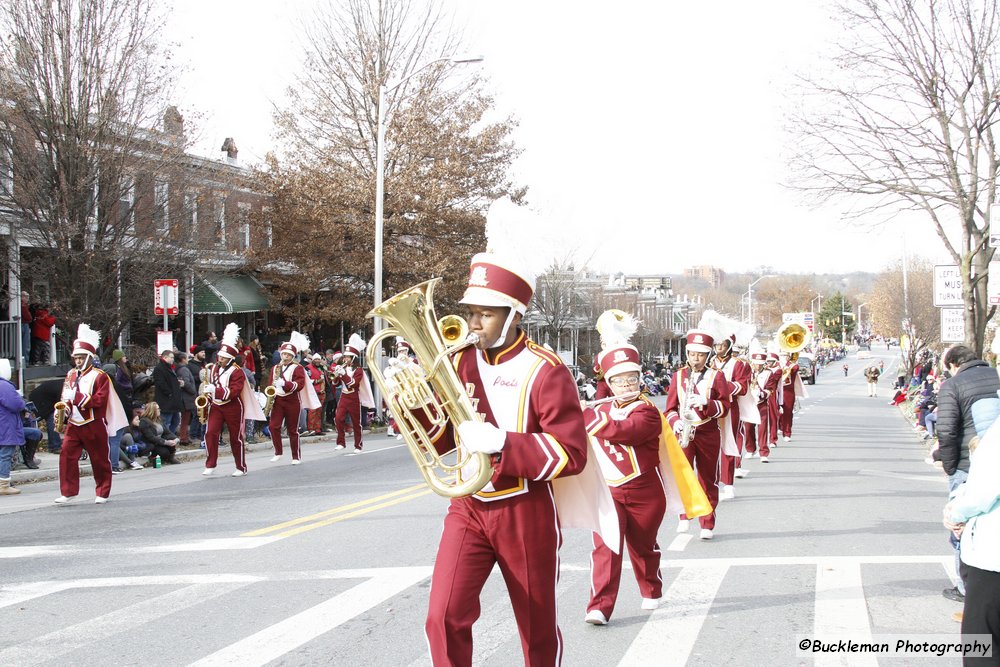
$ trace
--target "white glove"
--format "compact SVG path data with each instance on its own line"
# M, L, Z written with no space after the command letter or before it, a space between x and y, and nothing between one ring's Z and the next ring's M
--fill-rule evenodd
M208 395L213 395L215 392L215 385L213 384L207 383L202 386L202 393Z
M698 394L694 394L688 398L688 403L692 408L704 407L708 402L706 397Z
M627 416L627 412L623 409L614 407L610 409L609 414L610 418L615 421L623 421Z
M685 424L685 420L681 418L675 421L673 426L673 430L675 435L679 435L683 429Z
M466 421L458 425L458 434L462 445L470 452L480 452L488 454L498 453L504 448L507 433L488 423L476 421Z
M333 371L334 375L339 377L345 374L345 369L341 366L337 366Z

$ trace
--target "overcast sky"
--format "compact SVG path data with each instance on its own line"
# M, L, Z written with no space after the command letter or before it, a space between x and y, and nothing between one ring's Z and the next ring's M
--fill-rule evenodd
M948 264L941 242L922 218L898 219L878 229L843 222L836 208L812 210L799 195L781 186L790 177L782 157L789 140L782 130L792 76L820 59L838 29L819 0L693 3L507 0L503 3L453 0L457 23L464 28L469 51L486 57L480 66L496 92L498 110L521 119L515 139L525 152L516 165L516 179L529 187L530 215L517 216L513 223L532 233L530 262L538 269L570 255L602 270L678 274L686 266L710 264L735 273L767 264L782 272L878 271L902 255L904 230L909 252ZM197 151L218 158L224 137L235 137L242 161L259 161L271 148L271 110L291 81L298 63L297 14L318 1L175 0L169 36L186 68L178 94L183 113L200 128Z

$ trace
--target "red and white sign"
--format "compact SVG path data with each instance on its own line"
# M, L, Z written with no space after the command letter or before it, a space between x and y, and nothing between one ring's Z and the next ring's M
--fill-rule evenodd
M154 313L157 315L177 315L179 312L178 299L178 291L179 281L176 279L160 279L154 281Z

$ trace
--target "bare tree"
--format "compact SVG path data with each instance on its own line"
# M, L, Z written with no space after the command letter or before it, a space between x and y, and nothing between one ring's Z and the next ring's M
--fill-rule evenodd
M843 0L839 5L839 17L844 25L833 63L836 74L806 80L808 97L793 121L797 137L793 167L802 178L796 185L823 197L846 196L853 203L860 202L857 216L890 215L899 210L915 210L925 215L963 275L967 344L982 352L985 325L994 311L988 305L986 293L987 268L994 252L988 246L989 206L996 196L998 157L994 125L999 116L1000 84L998 73L1000 14L996 0Z
M59 327L73 332L77 322L86 321L113 339L128 322L151 310L151 280L179 266L192 239L189 231L172 237L183 208L176 186L184 174L181 118L173 109L163 118L168 131L153 129L160 123L171 78L157 42L162 18L153 0L8 0L0 6L0 96L0 152L10 177L0 180L0 197L7 202L13 244L21 249L20 266L22 283L47 283L50 305L59 317Z
M873 327L873 333L887 337L894 337L905 333L909 342L904 348L905 369L909 374L924 350L940 343L940 312L933 304L933 265L929 260L910 259L907 274L909 303L904 303L903 275L901 262L896 262L879 275L869 299L869 305Z
M359 323L371 302L374 280L373 252L379 86L386 85L384 279L387 295L435 275L447 279L439 294L444 305L460 296L471 255L485 248L485 211L491 202L507 194L518 203L525 193L515 188L509 176L510 165L519 152L509 139L515 124L511 119L487 120L494 103L474 69L463 71L461 78L443 58L457 56L462 42L437 3L418 4L403 0L349 0L323 9L306 28L307 63L289 93L290 101L275 118L286 148L282 156L273 157L263 180L275 199L275 246L256 257L280 291L303 293L302 303ZM303 316L302 308L286 300L279 307L288 315ZM275 263L293 256L292 267ZM284 243L298 243L293 253ZM316 295L305 294L315 285Z

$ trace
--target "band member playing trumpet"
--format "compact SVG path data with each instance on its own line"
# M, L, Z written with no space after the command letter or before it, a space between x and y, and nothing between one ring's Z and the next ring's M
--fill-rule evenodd
M498 565L506 583L518 628L526 665L559 665L562 653L562 637L557 623L556 588L559 567L560 525L572 525L571 509L560 501L560 483L593 481L581 497L609 499L597 469L587 467L588 475L565 479L586 469L588 444L575 382L559 357L530 341L518 326L534 291L534 279L515 269L512 261L483 252L472 258L468 287L461 302L468 307L470 333L479 336L474 348L461 351L453 359L457 374L482 420L459 423L456 430L464 450L489 454L495 471L490 482L476 495L453 499L447 513L433 572L426 632L434 665L472 665L472 627L480 613L479 595L493 568ZM429 432L440 452L454 448L455 429L450 422Z
M658 409L640 393L640 358L637 348L627 343L638 323L629 315L615 319L613 311L608 311L599 320L603 351L600 356L601 370L616 400L584 409L584 419L588 432L596 438L595 456L612 495L619 520L618 551L611 550L597 533L593 535L594 548L591 558L591 592L585 622L603 626L610 618L617 600L622 570L622 545L626 542L645 611L657 609L662 595L662 579L659 572L661 552L656 537L666 509L666 497L659 467L662 420Z
M342 364L333 370L334 382L342 388L336 411L335 423L337 430L337 442L336 449L346 449L346 423L349 415L352 421L354 448L356 453L362 452L362 428L361 413L362 407L374 407L369 381L360 365L359 356L366 346L365 340L355 333L349 338L349 343L345 346Z
M234 360L240 355L237 346L239 327L234 323L229 323L224 331L223 338L217 353L217 362L209 368L208 377L200 389L210 400L206 437L207 456L203 475L209 476L213 474L217 465L221 430L224 423L229 433L230 446L236 469L231 475L238 478L247 474L245 455L245 420L265 421L265 418L242 369Z
M269 419L269 429L274 449L274 455L270 462L278 462L283 457L283 446L281 434L282 424L286 428L290 445L293 464L300 464L300 445L298 429L299 417L302 408L301 393L308 383L303 367L294 361L297 354L309 348L309 339L298 331L293 331L288 342L282 343L279 347L280 362L272 368L272 385L275 393Z
M782 370L777 352L772 350L769 343L766 364L766 368L771 371L767 387L768 393L768 444L770 448L776 448L779 432L779 428ZM762 456L762 463L768 462L766 458Z
M61 495L54 502L60 505L68 503L78 495L80 483L79 462L82 449L88 453L96 487L95 504L105 504L109 498L112 484L112 460L108 434L116 432L128 424L124 410L108 376L93 365L101 335L85 324L80 324L72 353L75 367L68 372L63 388L61 400L69 411L59 462L59 479Z
M699 481L713 509L711 514L698 518L701 526L700 538L704 540L712 539L715 525L715 511L719 497L719 462L723 427L730 408L730 387L723 374L706 365L714 343L713 336L706 332L693 329L688 332L686 339L687 365L675 372L668 393L665 411L666 419L675 432L680 433L687 427L694 427L694 432L684 451L689 463L697 472ZM690 526L687 515L681 514L677 532L686 532Z

